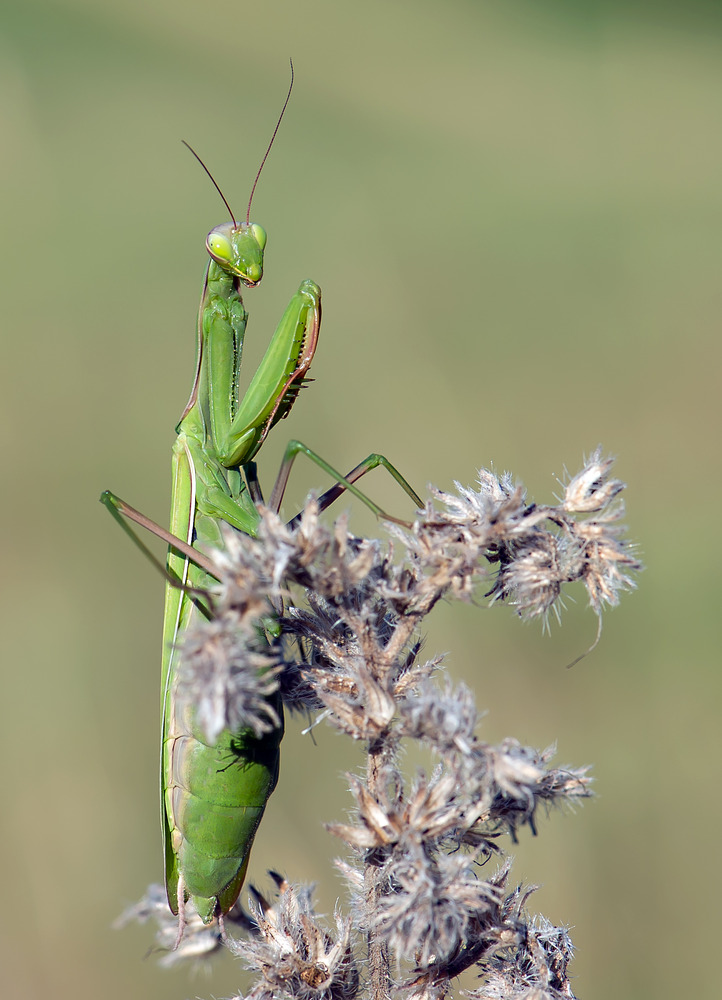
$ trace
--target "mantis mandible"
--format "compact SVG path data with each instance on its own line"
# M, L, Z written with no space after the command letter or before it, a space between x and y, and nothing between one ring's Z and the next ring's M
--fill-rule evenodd
M321 293L314 281L304 280L291 300L244 395L240 398L239 381L247 314L240 291L262 281L266 232L249 218L256 185L286 109L293 84L293 66L290 88L251 192L245 222L237 223L223 194L199 156L191 149L214 183L233 220L211 230L205 242L209 257L198 318L198 354L192 392L176 429L177 437L173 447L170 533L162 530L107 490L100 499L120 522L127 516L169 541L163 632L162 683L161 808L165 858L165 881L169 907L179 918L178 944L183 934L185 905L191 900L205 924L221 918L236 902L244 880L253 839L278 776L283 717L279 698L272 703L280 725L259 739L249 731L223 731L213 745L209 745L195 720L192 706L181 707L177 695L179 672L178 641L196 615L213 616L205 594L211 581L208 565L200 553L208 547L223 547L221 524L255 536L260 518L255 501L262 499L253 461L271 428L290 411L304 382L316 349L321 321ZM380 517L395 521L352 484L372 468L384 467L420 508L422 501L386 457L374 453L344 477L302 443L290 441L268 506L278 511L293 460L305 453L337 483L319 501L323 510L346 489L356 495Z

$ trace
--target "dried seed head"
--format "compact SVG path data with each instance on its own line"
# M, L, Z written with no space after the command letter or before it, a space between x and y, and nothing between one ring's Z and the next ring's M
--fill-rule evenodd
M543 918L536 918L526 924L520 917L510 921L509 943L503 942L495 955L481 963L483 983L481 987L468 993L471 1000L574 1000L567 969L573 955L573 947L567 929L554 926Z
M169 910L165 888L158 884L151 884L142 899L126 909L116 921L114 927L119 929L132 922L145 923L151 919L157 926L155 939L157 951L162 952L159 962L162 966L168 967L191 960L204 960L225 946L220 928L217 923L206 926L191 906L186 909L186 921L182 938L178 943L178 918Z
M585 463L585 468L570 480L565 489L563 504L564 510L569 513L583 513L601 511L624 489L625 483L608 477L614 461L612 457L602 458L601 448L597 448Z
M227 609L210 621L201 620L189 629L180 646L181 664L177 693L179 701L193 706L195 720L211 744L216 742L222 731L240 732L249 729L257 738L280 727L280 717L271 699L279 687L278 675L282 669L267 642L259 636L257 623L251 628L235 610Z
M280 892L273 905L254 889L257 904L253 914L258 929L255 937L235 942L233 951L241 957L247 967L259 973L261 978L245 1000L274 1000L279 997L325 1000L353 1000L359 990L359 976L351 945L351 924L336 914L334 932L324 927L312 908L310 887L293 888L281 877L272 873Z
M425 741L439 752L452 751L469 754L474 742L478 716L473 694L465 685L460 684L455 690L449 680L443 691L430 681L424 681L399 704L402 726L401 735Z
M441 855L431 858L420 848L394 863L389 893L382 898L371 925L387 942L396 957L420 969L441 965L451 960L464 944L471 923L485 923L501 899L500 888L479 878L474 866L474 858L463 855Z

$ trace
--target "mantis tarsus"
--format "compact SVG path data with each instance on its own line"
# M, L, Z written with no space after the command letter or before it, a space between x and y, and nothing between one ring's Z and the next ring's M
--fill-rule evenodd
M303 281L288 306L245 394L240 398L239 379L247 315L241 295L241 286L254 287L262 279L266 232L250 220L250 207L260 170L252 188L245 223L237 223L217 184L200 160L221 195L233 220L211 230L205 243L210 256L199 313L197 367L191 395L178 424L173 453L173 477L170 533L162 531L108 491L100 498L121 522L127 516L169 541L163 635L162 692L161 810L165 849L165 879L169 906L179 917L179 941L182 934L185 905L190 898L205 924L228 912L237 899L244 880L252 842L267 801L276 784L283 727L280 701L275 707L281 724L261 739L248 732L223 731L214 745L209 745L196 724L192 707L180 708L176 695L179 675L177 643L195 615L212 616L212 609L203 595L211 581L208 563L195 548L222 547L221 523L253 536L260 520L255 502L261 498L253 460L271 428L289 413L308 372L317 344L321 315L320 289L312 280ZM299 452L308 456L336 482L319 501L323 509L346 489L356 495L380 517L391 519L352 484L373 467L384 466L419 507L422 502L394 467L382 455L373 454L344 477L303 444L290 441L268 506L278 511L292 463ZM262 169L290 98L294 78L262 165Z

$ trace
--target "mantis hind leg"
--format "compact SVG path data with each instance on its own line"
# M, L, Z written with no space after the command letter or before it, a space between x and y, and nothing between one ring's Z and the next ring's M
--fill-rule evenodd
M377 504L353 484L368 472L379 467L384 468L401 487L419 509L423 506L423 502L407 481L386 457L374 452L351 470L346 476L342 475L318 455L300 441L292 440L287 446L285 455L274 486L269 505L272 510L278 511L283 497L293 463L299 454L303 454L335 480L336 484L323 494L319 500L320 509L325 510L339 497L347 491L356 497L381 519L407 526L407 522L388 514ZM299 518L294 518L289 525L294 526Z
M424 502L413 489L405 478L398 470L385 456L378 453L372 453L345 475L344 480L350 484L354 483L367 473L379 467L385 469L411 499L418 509L423 508ZM321 510L325 510L340 496L346 491L347 487L342 483L338 483L323 494L318 501Z

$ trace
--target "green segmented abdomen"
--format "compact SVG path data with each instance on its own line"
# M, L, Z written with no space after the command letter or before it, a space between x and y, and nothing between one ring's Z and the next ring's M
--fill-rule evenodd
M258 739L248 730L233 734L225 729L213 746L204 742L192 720L193 707L175 713L163 749L165 781L164 805L166 828L166 881L171 908L177 913L178 877L182 873L184 895L192 898L203 920L210 923L218 909L226 913L236 900L241 889L251 847L267 801L276 784L279 765L279 746L283 733L283 726Z

